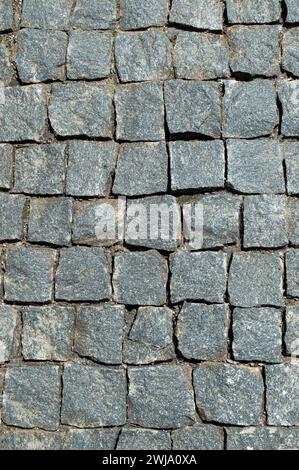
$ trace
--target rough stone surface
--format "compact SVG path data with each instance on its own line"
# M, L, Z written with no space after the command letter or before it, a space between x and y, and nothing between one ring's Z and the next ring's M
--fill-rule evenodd
M120 7L121 19L120 24L122 29L127 30L131 30L149 27L152 26L162 26L167 21L168 9L168 0L148 0L145 2L141 2L138 0L121 0Z
M287 353L293 356L299 356L299 305L292 305L287 307L286 314L286 328L285 337L284 337Z
M223 14L224 6L221 0L173 0L170 18L170 22L198 29L217 30L222 30L223 26Z
M267 23L278 22L281 13L280 0L245 0L226 0L227 14L229 23Z
M287 287L287 296L295 298L299 297L299 250L290 250L286 255L286 265Z
M99 2L96 0L77 0L74 10L71 22L73 27L84 30L96 30L100 29L105 30L111 28L115 25L116 21L116 0L102 0Z
M23 218L23 214L25 206L25 197L21 195L0 194L0 240L3 241L14 241L21 240L23 236L24 225Z
M299 247L299 199L297 198L289 198L288 200L287 213L287 219L289 236L289 240L292 245L298 245Z
M295 450L299 448L299 434L297 429L292 429L269 427L262 427L235 428L231 427L226 429L227 437L227 450Z
M298 426L299 420L298 394L299 380L299 364L298 362L291 365L287 364L275 365L266 367L267 404L268 420L268 425ZM289 401L286 397L292 397Z
M170 433L165 431L161 431L145 429L134 428L127 427L129 428L123 428L117 444L117 450L128 450L132 451L137 450L152 450L156 451L161 450L171 450L171 442Z
M3 189L9 189L11 186L12 181L13 165L13 148L11 145L7 144L0 144L0 188Z
M54 2L50 2L47 0L24 0L22 7L22 27L42 29L65 30L69 29L70 25L70 15L73 3L72 0L57 0Z
M283 36L282 48L283 48L282 62L282 66L286 71L291 73L296 76L299 76L299 55L297 46L299 39L299 28L294 28L285 32ZM298 16L298 22L299 20L299 14ZM299 2L298 5L299 8Z
M287 181L287 190L290 195L299 195L299 144L295 141L285 141L283 146L283 150L285 158L286 171Z
M198 424L196 425L187 427L177 430L172 433L173 449L176 450L223 450L224 444L224 440L223 431L219 428L215 426L211 425L202 425Z
M299 80L295 80L291 81L282 80L279 84L278 89L278 93L279 99L281 103L282 109L282 117L281 132L284 136L291 137L299 136L299 110L298 106L299 98Z
M295 23L299 22L299 1L297 0L285 0L286 5L287 9L287 15L286 19L288 23Z
M114 450L117 441L118 431L117 429L97 430L90 430L72 429L67 433L63 448L66 450L88 450L92 451L99 450Z
M16 328L17 320L17 315L16 310L12 307L4 304L0 304L0 364L4 363L10 360L10 356L13 348L14 334Z
M11 52L12 47L10 42L4 39L0 43L0 79L4 84L5 85L9 85L12 81L14 77L14 69L12 61L12 50Z
M0 11L0 31L2 32L6 32L10 31L14 29L16 25L16 19L14 13L13 4L13 0L4 0L1 2Z
M13 430L4 433L2 440L1 448L4 450L17 451L34 451L38 450L47 451L60 450L63 443L64 437L63 433L43 431L39 430L34 430L30 431L26 430Z

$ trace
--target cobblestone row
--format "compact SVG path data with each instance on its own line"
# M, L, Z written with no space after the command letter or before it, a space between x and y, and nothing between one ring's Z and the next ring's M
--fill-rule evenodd
M298 0L109 0L2 0L0 4L0 232L0 449L299 449L299 4ZM144 227L140 205L147 211L160 204L172 210L177 226L169 240L152 236L145 223L145 235L136 240L134 229ZM107 208L117 208L124 206L122 239L98 239L97 226L104 221L109 226ZM202 208L203 237L191 245L183 219L200 204Z

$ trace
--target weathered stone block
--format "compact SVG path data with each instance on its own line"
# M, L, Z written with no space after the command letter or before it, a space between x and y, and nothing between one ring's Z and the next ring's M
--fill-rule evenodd
M282 59L282 66L284 70L291 73L296 76L299 76L299 55L298 51L299 33L299 28L292 28L292 29L285 31L283 36L282 47L283 52ZM298 15L298 22L299 20L299 13ZM299 8L299 1L298 6Z
M2 87L4 83L4 85L9 85L12 80L13 80L14 76L14 69L12 59L12 46L11 42L4 39L0 43L0 79L2 83Z
M24 226L23 215L26 200L23 195L14 195L2 193L0 196L0 241L15 241L23 239Z
M84 30L96 30L100 29L104 30L114 28L116 21L116 0L101 0L100 2L96 0L77 0L76 3L72 18L72 27Z
M127 30L144 28L152 26L163 26L167 22L168 8L168 0L148 0L145 2L141 2L138 0L121 0L120 7L121 20L120 23L122 29Z
M223 15L224 7L223 3L219 0L173 0L170 17L170 22L180 24L198 29L217 30L222 30L223 26Z
M11 145L7 144L0 144L0 188L3 189L10 189L12 183L13 163L13 148Z
M286 312L286 328L285 337L284 337L287 353L293 356L299 356L299 305L295 304L296 305L291 305L287 307Z
M299 136L299 109L298 105L299 101L299 80L295 80L289 81L283 80L279 82L278 89L278 93L279 99L281 103L282 109L282 116L281 133L285 136Z
M299 250L292 250L286 253L286 264L287 284L287 295L290 297L299 297Z
M299 22L299 0L285 0L286 5L287 9L287 14L286 21L289 23L295 23Z
M299 444L299 434L298 429L292 429L269 427L263 426L265 427L259 427L237 428L230 427L226 429L227 439L227 450L233 450L293 450L298 448Z
M119 433L118 429L109 429L95 430L83 429L85 430L77 429L70 429L66 436L63 449L68 450L88 450L92 451L101 450L114 450L117 441L118 433Z
M223 450L224 445L224 441L223 430L215 426L207 424L196 424L196 425L183 428L176 430L172 433L173 449L176 450Z
M47 0L24 0L22 7L22 27L45 29L64 30L68 30L70 26L70 16L73 4L73 0L55 0L55 2L50 2Z
M16 310L12 307L4 304L0 304L0 364L4 363L9 361L12 350L15 330L17 323L17 315Z
M14 1L12 0L2 0L0 7L0 32L6 32L14 30L16 26L16 20L14 12Z
M119 438L117 446L117 450L156 450L171 450L171 442L170 433L166 431L160 431L154 430L125 427L123 428Z
M229 23L268 23L277 22L280 18L281 12L281 8L279 0L227 0L226 4L227 8L227 14Z
M288 194L293 195L299 195L299 143L295 141L283 141L283 150L285 158L287 186Z
M289 235L289 240L292 245L299 245L299 199L297 198L292 198L294 197L288 199L287 214L288 231Z
M34 451L38 450L47 451L60 450L64 440L64 432L52 432L36 430L29 431L27 430L11 430L4 433L2 441L2 450L30 451Z

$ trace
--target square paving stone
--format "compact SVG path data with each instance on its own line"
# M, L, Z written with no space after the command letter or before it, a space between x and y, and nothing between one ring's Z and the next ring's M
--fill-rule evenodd
M26 360L53 361L66 361L70 356L72 349L72 336L75 320L75 310L70 307L50 306L52 307L27 307L22 310L22 354Z
M121 0L120 7L120 12L121 18L120 23L121 29L128 30L140 29L152 26L163 26L167 22L168 10L168 0L148 0L145 2L140 2L140 0Z
M144 195L149 194L166 192L168 184L168 156L165 142L138 143L126 143L121 145L117 163L113 188L113 193L130 196Z
M63 248L60 252L60 257L56 277L56 285L55 294L56 300L77 301L99 301L109 299L111 295L110 269L108 256L102 248L86 247L77 247Z
M299 422L298 390L299 386L299 362L298 362L291 365L287 364L269 366L265 367L266 373L267 411L269 425L288 426L298 426Z
M295 23L299 22L299 0L285 0L285 2L287 9L287 15L286 19L287 23Z
M33 141L39 142L43 140L47 127L46 87L34 85L36 86L18 87L5 87L5 97L4 102L1 106L0 121L0 140L10 142Z
M57 0L53 1L43 0L24 0L22 7L22 27L42 29L68 30L70 26L70 16L73 5L73 0Z
M161 84L157 82L141 83L117 86L116 91L115 99L117 126L117 139L125 141L159 141L164 139L164 108L162 88Z
M224 115L223 134L225 137L246 138L260 137L272 134L275 127L278 123L278 114L276 104L276 92L274 82L269 80L262 80L258 79L250 82L229 81L225 81L224 109Z
M166 286L168 274L168 269L166 260L156 251L153 250L144 252L128 252L115 255L115 268L113 276L114 296L116 301L123 304L132 305L163 305L166 301Z
M147 366L140 368L129 368L128 372L129 376L129 422L138 426L167 429L170 428L177 428L192 424L195 420L195 410L192 389L188 379L188 369L184 369L180 366L166 365L157 365L153 366Z
M225 156L223 142L219 140L209 142L201 141L177 141L169 143L171 174L171 186L173 190L197 189L224 188Z
M228 184L234 189L243 193L266 193L270 194L277 193L285 193L285 187L282 152L279 142L267 139L251 140L232 140L227 140L228 164Z
M22 29L17 36L17 52L16 61L18 74L22 82L27 83L35 83L50 80L63 80L65 77L65 68L68 37L66 33L59 31L44 31L29 29Z
M94 142L77 140L69 142L68 153L68 162L66 186L66 194L74 196L103 196L108 195L112 181L112 177L116 161L118 150L118 146L113 142Z
M63 397L62 404L61 423L82 428L89 428L105 426L120 426L124 424L126 420L126 396L127 388L125 370L115 368L90 366L77 364L69 364L65 366L63 377Z
M67 75L68 79L93 79L101 79L109 76L111 72L112 60L112 51L113 37L111 33L101 33L93 31L72 31L69 36L69 40L67 58Z
M44 451L49 450L60 450L63 443L64 437L64 433L52 432L37 430L27 431L29 430L11 430L4 433L2 441L2 449L5 450L29 451L36 450L40 450Z
M4 39L0 43L0 79L2 83L2 87L4 83L4 85L9 85L10 83L14 78L15 73L13 64L12 59L12 46L11 42Z
M3 0L1 1L0 10L0 32L6 32L14 30L16 26L16 20L14 12L14 1L12 0Z
M10 356L13 348L14 335L15 329L17 325L17 315L16 310L12 307L4 304L0 304L0 365L10 360Z
M278 90L278 94L282 107L282 116L281 133L285 136L290 136L292 137L299 136L299 106L298 108L299 100L299 80L295 80L289 81L283 80L279 83Z
M57 430L59 426L60 416L60 374L58 366L44 365L42 366L33 366L9 367L6 373L3 397L3 421L8 425L17 426L23 428L32 428L36 427L48 430Z
M52 85L52 91L49 108L49 118L55 133L61 136L79 136L83 135L89 137L111 138L113 134L113 118L112 91L104 84L84 83L76 83L56 84Z
M71 198L35 198L30 200L30 213L28 229L28 241L35 242L47 243L55 245L69 245L71 241L71 232L72 216L73 202Z
M226 429L227 439L227 450L286 450L298 449L299 435L298 429L277 428L264 426L262 427L234 428L232 427Z
M148 80L165 80L171 77L173 72L172 59L172 45L165 32L152 29L140 32L122 33L117 34L115 48L117 72L121 82L136 82Z
M221 104L220 87L219 83L211 82L190 81L178 80L170 80L165 82L164 87L164 94L167 122L170 134L185 133L195 133L216 138L220 137L221 129Z
M227 14L229 23L267 23L278 22L280 18L281 12L281 6L279 0L227 0L226 2L227 10Z
M13 165L13 151L14 153L13 147L9 144L0 144L0 188L3 189L10 189L12 183Z
M292 356L299 356L299 305L295 304L296 305L291 305L287 307L286 312L286 323L285 342L287 353Z
M172 448L171 444L171 440L170 433L166 431L159 431L155 430L124 427L121 432L117 445L117 450L156 450L169 450Z
M100 430L88 429L70 429L66 436L63 448L66 450L108 450L114 450L117 440L119 432L118 429L104 429Z
M77 0L72 17L72 26L77 29L88 30L101 30L111 29L115 26L116 20L116 0L101 0L100 2L97 0Z
M286 170L286 174L287 186L288 194L293 195L299 195L299 143L295 141L283 141L283 151L285 159Z
M26 199L23 195L14 195L2 193L0 196L0 241L15 241L23 239L24 226L23 215L24 212Z
M223 26L223 18L224 6L221 0L173 0L170 17L170 22L198 29L217 30L222 30Z
M224 446L224 439L223 430L220 428L212 425L206 424L195 424L194 426L190 426L173 431L172 435L173 447L174 450L188 450L192 451L197 450L223 450Z
M186 303L183 307L179 315L176 327L176 336L178 340L178 347L183 356L188 359L197 360L222 360L226 358L227 353L228 331L228 305L212 305L194 304Z
M62 194L64 192L65 170L65 150L66 146L63 144L47 144L33 147L25 147L16 149L15 166L14 191L27 194L48 195Z
M226 254L220 252L216 253L210 252L192 253L180 250L175 254L171 256L171 270L172 274L171 281L171 299L173 303L177 303L183 300L199 300L208 302L221 303L224 301L224 297L226 285L226 270L227 258Z
M275 363L276 362L281 362L282 332L282 322L281 311L275 309L263 308L241 309L238 308L234 310L233 317L233 352L235 360L240 361L254 361Z
M76 321L76 325L74 349L80 356L90 357L94 360L108 364L122 364L122 350L124 323L124 308L121 306L104 304L99 307L93 306L81 307Z
M228 29L228 38L230 49L230 66L233 72L249 74L249 75L274 76L280 74L280 46L281 26L235 26Z
M273 195L259 195L257 196L246 196L244 199L244 211L243 215L244 225L244 247L249 248L254 247L275 248L287 245L288 243L288 231L286 215L287 199L285 196Z
M230 303L235 306L245 307L264 306L281 306L283 302L282 275L282 260L279 254L250 252L244 253L234 253L230 271L228 285L230 299Z
M286 263L287 285L287 297L299 298L299 250L290 250L286 255Z
M52 249L36 247L18 247L9 247L6 262L6 269L4 278L5 296L6 301L26 303L44 303L51 301L52 289L52 285L54 273L54 264L56 256L56 251Z
M293 245L299 246L299 199L297 198L289 198L288 201L287 213L287 217L289 236L290 243Z
M175 48L175 69L177 78L204 80L226 77L230 75L229 64L228 46L225 37L220 35L191 32L180 32L177 36Z
M260 369L251 367L237 366L229 364L213 364L206 363L196 367L193 374L193 378L197 407L202 418L207 421L239 425L257 425L261 422L263 402L264 387L262 375Z
M292 74L299 77L299 54L298 50L299 36L299 28L292 28L292 29L285 31L283 36L282 47L283 52L282 59L282 65L283 69ZM299 20L299 13L298 15L298 22ZM298 3L298 9L299 7L299 1Z

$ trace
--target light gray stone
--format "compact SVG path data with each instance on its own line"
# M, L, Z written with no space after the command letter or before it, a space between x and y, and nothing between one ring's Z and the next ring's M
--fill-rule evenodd
M285 160L286 169L287 183L288 194L293 195L299 195L299 143L295 141L283 141L283 149Z
M276 22L280 19L281 11L280 0L227 0L226 2L227 10L227 14L229 23L269 23Z
M177 430L172 433L173 449L176 450L186 450L190 451L199 450L223 450L224 444L224 439L223 430L220 428L212 425L206 424L199 424L183 428Z
M285 337L284 337L287 354L294 356L299 356L299 305L298 304L287 306L286 313L286 326Z
M222 30L223 26L223 16L224 6L221 0L173 0L170 17L170 22L198 29L217 30Z
M287 296L295 298L299 297L299 250L292 250L286 253L286 264L287 286Z
M22 7L22 27L42 29L68 30L70 26L70 15L73 4L73 0L55 0L55 2L50 2L47 0L24 0Z
M0 188L3 189L10 189L12 183L13 163L13 148L11 145L7 144L0 144Z
M47 451L60 450L64 439L64 432L52 432L36 430L29 431L27 430L10 430L4 433L2 441L2 449L12 451Z
M102 30L110 29L114 27L116 22L116 0L101 0L100 2L97 0L77 0L74 10L72 18L72 27L84 30L93 30L104 29Z
M289 23L295 23L299 22L299 0L285 0L286 5L287 9L287 14L286 21Z
M281 132L284 136L291 137L299 136L299 110L298 106L299 98L299 80L291 80L293 81L281 80L278 85L278 93L279 99L281 103L282 109L282 117Z
M14 11L14 1L12 0L3 0L1 1L0 10L0 32L6 32L14 30L16 26L16 19Z
M275 450L273 451L282 450L298 450L299 446L299 434L298 429L292 429L269 427L263 426L265 427L256 427L238 428L230 427L226 429L227 441L227 450Z
M139 450L155 450L153 451L162 450L171 450L171 442L170 433L166 431L161 431L146 429L142 429L131 427L123 428L119 438L116 450L128 450L132 451Z
M298 245L299 247L299 199L297 198L292 198L294 197L288 199L287 214L287 219L289 236L289 240L292 245Z
M4 363L9 361L10 357L13 347L14 334L17 324L17 314L15 308L7 305L0 304L0 364Z
M71 429L66 435L66 437L63 448L66 450L83 450L87 451L110 450L114 450L119 432L118 429L104 429L100 430L80 429Z
M292 29L285 31L283 36L282 47L283 52L282 59L282 66L284 70L291 73L296 76L299 76L299 55L298 51L299 33L299 28L292 28ZM298 22L299 20L299 13L298 15ZM299 1L298 3L298 9L299 7Z
M126 420L126 394L127 388L125 370L99 366L92 366L76 364L69 364L65 366L63 377L63 395L61 421L64 424L75 426L81 428L89 427L90 428L104 426L119 426L124 424Z
M24 212L26 199L23 195L13 195L5 193L1 193L0 196L0 241L15 241L23 239L24 226L23 215Z
M12 45L11 41L7 40L7 42L5 39L0 42L0 78L1 82L5 85L9 85L12 80L13 80L14 76L14 69L12 61Z
M148 0L145 2L140 2L140 0L121 0L120 7L121 20L120 23L122 29L127 30L144 28L152 26L163 26L167 22L168 10L168 0Z

